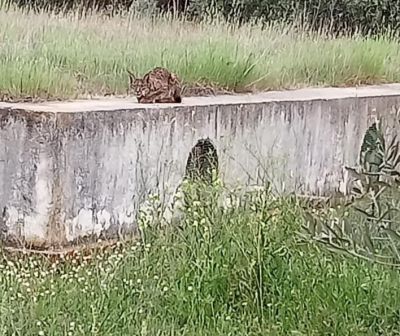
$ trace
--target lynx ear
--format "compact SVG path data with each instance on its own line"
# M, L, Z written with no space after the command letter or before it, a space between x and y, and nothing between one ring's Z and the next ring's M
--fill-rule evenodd
M129 77L129 81L131 86L136 78L136 76L129 70L127 70Z

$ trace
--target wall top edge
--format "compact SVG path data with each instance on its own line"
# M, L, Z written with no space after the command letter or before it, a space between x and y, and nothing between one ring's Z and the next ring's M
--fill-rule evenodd
M164 109L176 107L189 108L194 108L204 106L214 106L235 105L258 104L276 102L293 102L306 101L325 100L325 101L350 98L368 98L400 96L400 83L379 85L339 88L328 87L322 88L305 88L293 90L279 91L272 91L252 94L223 95L203 97L183 97L183 102L179 104L138 104L134 97L123 98L113 97L101 97L90 99L33 103L14 103L0 102L0 110L22 110L34 112L63 113L97 112L110 111L133 110L160 109Z

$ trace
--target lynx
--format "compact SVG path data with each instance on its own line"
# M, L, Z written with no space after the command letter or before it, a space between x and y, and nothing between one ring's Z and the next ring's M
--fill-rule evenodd
M139 103L181 103L182 100L181 95L182 90L180 81L176 74L170 72L166 69L161 67L157 67L144 75L143 78L137 78L133 73L128 70L130 84L130 88L134 91Z

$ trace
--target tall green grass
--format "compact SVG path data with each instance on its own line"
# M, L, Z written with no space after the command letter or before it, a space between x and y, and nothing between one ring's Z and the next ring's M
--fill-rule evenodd
M69 98L111 94L126 95L128 82L126 72L128 68L141 75L155 66L165 66L178 73L189 86L198 83L231 90L262 90L313 86L365 84L400 81L400 68L398 62L400 49L398 40L387 36L372 39L346 36L335 39L324 33L311 33L308 29L282 24L272 24L263 29L259 24L248 24L240 27L217 20L192 23L160 16L146 17L131 13L110 18L97 14L90 14L82 18L77 15L58 15L0 8L0 92L4 98L15 99L26 97L59 98Z
M33 257L25 257L20 260L4 255L0 264L0 335L233 335L398 335L400 320L399 272L389 268L327 252L312 244L300 244L295 233L303 223L303 213L297 201L274 198L264 193L260 193L234 207L215 207L218 193L210 193L203 202L200 198L189 200L185 215L178 225L157 226L161 223L153 217L141 216L141 237L137 243L123 245L111 252L99 254L89 263L79 256L64 264L46 262Z

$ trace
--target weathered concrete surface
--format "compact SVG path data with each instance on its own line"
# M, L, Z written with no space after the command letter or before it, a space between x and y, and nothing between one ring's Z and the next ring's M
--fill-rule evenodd
M16 104L0 103L0 171L1 183L0 206L0 230L3 240L19 245L50 246L67 245L83 236L105 234L114 236L135 230L135 220L139 207L150 193L158 193L168 202L182 179L190 150L200 138L210 137L218 151L221 177L228 184L256 185L268 178L278 191L292 191L322 195L338 190L345 191L347 179L343 166L355 166L364 132L376 117L384 116L388 132L398 131L395 124L400 106L400 84L375 87L324 89L309 89L281 92L272 92L255 95L185 98L183 104L141 105L127 99L101 99L88 101L54 102L43 104Z

